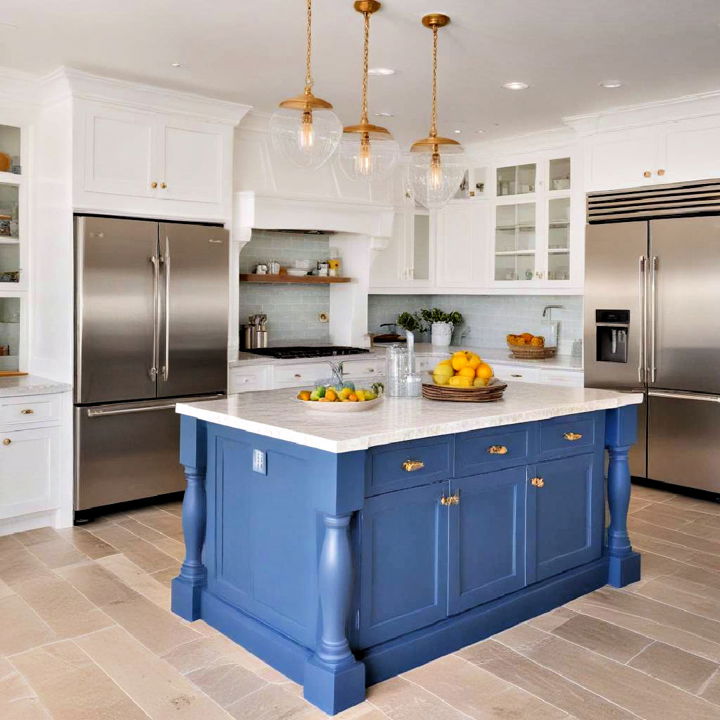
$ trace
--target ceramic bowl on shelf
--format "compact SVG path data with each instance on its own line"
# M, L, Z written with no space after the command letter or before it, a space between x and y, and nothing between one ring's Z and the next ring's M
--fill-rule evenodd
M295 277L299 277L307 275L308 270L299 268L287 268L286 272L290 276Z

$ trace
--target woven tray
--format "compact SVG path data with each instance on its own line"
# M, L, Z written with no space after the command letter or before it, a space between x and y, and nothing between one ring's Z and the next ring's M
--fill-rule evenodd
M449 386L440 386L429 383L423 383L422 388L422 394L424 398L432 400L458 402L492 402L502 398L504 391L507 387L505 383L493 377L488 386L479 388L457 388Z
M508 346L513 356L518 359L544 359L554 357L557 351L557 347L543 347L521 346Z

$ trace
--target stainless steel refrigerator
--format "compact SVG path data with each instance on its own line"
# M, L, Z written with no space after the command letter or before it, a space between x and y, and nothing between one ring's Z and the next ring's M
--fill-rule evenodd
M218 397L226 393L227 373L229 239L227 231L221 227L89 216L75 216L76 327L75 348L75 511L169 493L185 488L178 457L179 421L174 411L175 403L184 398Z
M586 386L645 392L646 401L640 408L639 439L630 456L633 476L720 493L720 180L588 194L587 211L584 345Z

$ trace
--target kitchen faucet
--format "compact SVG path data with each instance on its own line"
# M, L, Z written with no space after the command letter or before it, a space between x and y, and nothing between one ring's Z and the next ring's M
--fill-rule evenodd
M552 309L564 309L564 306L560 305L549 305L544 307L542 314L542 318L545 319L546 317L551 329L551 334L555 336L550 338L550 342L557 348L559 345L559 331L560 323L558 322L553 323L552 318Z

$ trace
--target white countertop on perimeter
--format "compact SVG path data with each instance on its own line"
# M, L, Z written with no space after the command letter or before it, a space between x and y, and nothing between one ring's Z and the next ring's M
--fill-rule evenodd
M475 347L470 345L452 346L447 349L440 348L429 343L419 343L415 345L416 354L424 356L447 356L458 350L469 350L476 353L491 364L495 362L521 367L536 367L551 370L575 371L582 372L583 364L582 358L568 355L559 355L548 359L536 360L518 359L513 357L507 348L491 348ZM230 367L236 367L256 365L291 365L320 362L324 360L355 361L371 358L384 358L386 346L375 346L367 353L354 355L318 358L278 359L254 354L250 352L240 351L237 359L229 362Z
M22 376L10 376L6 377L0 376L0 397L63 393L72 389L70 384L55 381L33 375L26 375Z
M396 442L545 419L571 414L616 408L642 402L643 395L595 389L561 387L527 383L509 383L502 400L490 403L450 403L427 400L386 398L376 407L364 412L348 413L324 413L304 407L304 402L295 399L296 390L290 389L244 393L223 399L194 403L178 403L176 412L206 421L334 453L353 451Z

